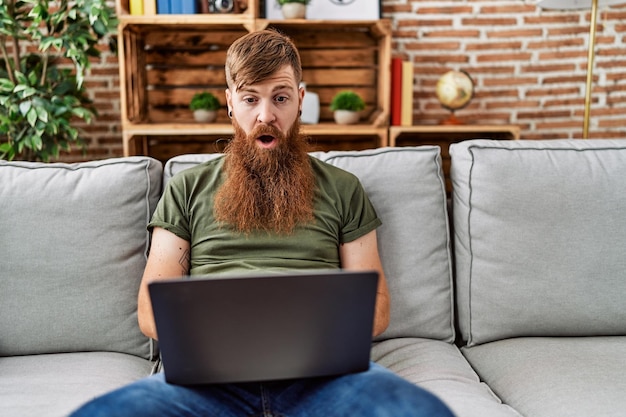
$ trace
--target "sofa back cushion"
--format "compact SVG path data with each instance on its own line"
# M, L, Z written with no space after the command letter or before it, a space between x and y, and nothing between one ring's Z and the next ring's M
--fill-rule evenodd
M452 304L451 263L445 190L441 170L439 147L402 148L385 148L363 151L319 152L312 154L318 158L355 174L361 181L383 223L378 232L379 248L392 299L391 322L389 327L380 339L396 337L422 337L452 342L454 338ZM166 179L180 171L217 155L186 155L167 161L164 174Z
M469 345L520 336L582 336L626 334L626 274L626 141L593 140L535 141L502 141L474 140L451 146L457 290L460 328Z
M0 299L0 356L83 351L114 351L132 354L148 358L153 354L151 342L139 332L136 314L138 289L146 259L148 237L146 226L159 197L162 178L161 162L145 157L131 157L75 164L49 164L0 161Z

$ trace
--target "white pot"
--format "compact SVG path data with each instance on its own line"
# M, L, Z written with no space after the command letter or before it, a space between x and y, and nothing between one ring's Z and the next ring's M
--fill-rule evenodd
M319 122L320 108L320 104L319 95L306 89L306 85L304 82L300 82L300 87L305 89L305 94L302 103L302 110L300 118L302 124L316 124Z
M335 122L338 124L346 125L347 124L354 124L359 122L360 117L360 113L355 111L343 110L335 110L333 114Z
M211 110L206 110L201 109L193 111L194 118L197 122L206 123L210 123L215 121L217 117L217 111Z
M281 8L284 19L304 19L306 15L306 5L301 3L285 3Z

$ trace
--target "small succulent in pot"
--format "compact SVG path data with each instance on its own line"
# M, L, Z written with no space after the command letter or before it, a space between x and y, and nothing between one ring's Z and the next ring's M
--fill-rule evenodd
M217 117L217 110L221 109L221 104L215 95L209 92L199 92L193 96L189 106L190 110L192 110L196 121L209 123L215 121Z
M341 91L334 96L329 107L333 112L336 123L341 124L353 124L358 122L360 118L359 112L365 109L365 101L356 93L349 90Z
M277 2L281 7L282 12L285 19L302 19L306 18L306 7L310 2L310 0L277 0Z

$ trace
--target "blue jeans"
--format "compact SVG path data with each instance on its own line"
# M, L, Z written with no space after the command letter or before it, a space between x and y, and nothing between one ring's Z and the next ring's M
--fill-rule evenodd
M368 371L339 377L256 383L213 385L186 387L166 383L162 374L153 375L95 399L75 412L71 417L86 416L91 417L104 416L108 417L125 416L203 416L240 417L349 416L430 417L441 416L452 417L453 415L441 401L431 394L401 378L379 365L372 363Z

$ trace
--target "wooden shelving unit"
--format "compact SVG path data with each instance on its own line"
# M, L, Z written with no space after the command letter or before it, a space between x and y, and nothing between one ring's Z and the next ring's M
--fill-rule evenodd
M391 126L389 129L389 146L405 146L436 145L440 146L441 150L443 168L446 181L446 188L449 194L451 190L451 183L449 174L450 170L450 164L449 145L452 143L472 139L518 140L520 137L520 127L515 125L425 125L421 126Z
M436 141L438 145L443 141L447 143L457 142L463 140L484 138L489 139L516 140L520 139L520 127L516 125L419 125L415 126L391 126L389 129L389 146L408 146L420 144L430 144L425 142L429 142Z
M316 92L320 98L320 124L303 126L305 133L310 136L313 148L317 150L362 149L388 145L389 98L391 46L391 26L388 20L363 21L270 20L260 18L260 3L256 0L248 0L248 7L239 14L212 14L135 16L128 13L128 0L116 0L116 6L119 19L119 51L124 155L151 155L163 160L191 150L198 152L214 152L221 147L215 142L231 136L232 128L226 113L224 94L226 86L223 68L227 49L234 40L248 32L274 27L291 36L299 49L303 65L303 78L307 85L307 90ZM356 90L366 101L367 107L362 114L362 124L341 127L334 123L328 106L334 94L343 89ZM192 97L197 91L211 91L219 97L223 106L215 124L197 124L187 106Z

